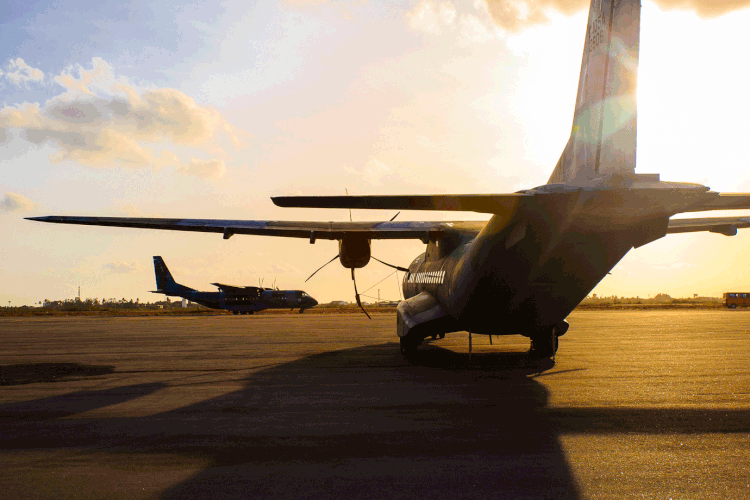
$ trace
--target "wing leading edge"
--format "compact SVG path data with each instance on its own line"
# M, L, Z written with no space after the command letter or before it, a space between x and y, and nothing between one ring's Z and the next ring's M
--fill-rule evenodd
M312 222L205 219L135 218L106 217L46 216L28 218L28 220L52 223L121 227L217 233L222 233L225 240L235 234L301 238L306 238L313 242L317 239L336 240L354 236L370 239L417 239L426 242L432 239L439 239L448 229L477 232L487 223L483 222L435 222L413 221L391 222Z

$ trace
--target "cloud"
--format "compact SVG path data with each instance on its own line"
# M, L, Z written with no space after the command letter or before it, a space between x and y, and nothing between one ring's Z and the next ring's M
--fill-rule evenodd
M431 35L440 35L444 33L452 33L456 38L459 45L465 47L483 43L493 38L494 26L485 5L482 0L478 0L475 6L483 21L474 14L463 13L459 16L455 6L449 1L435 2L428 0L424 0L406 13L406 21L410 28L414 31Z
M209 160L203 160L192 157L189 163L180 165L176 167L176 170L185 174L197 176L203 178L211 178L218 179L223 177L226 172L226 168L224 160L215 159Z
M466 46L478 44L486 42L493 38L493 34L488 26L487 26L475 16L470 14L463 14L459 21L459 34L458 36L460 44Z
M553 10L568 15L587 8L591 3L584 0L483 0L492 19L498 26L509 31L517 31L531 25L543 23L548 20L548 12ZM692 10L702 17L713 17L750 6L750 0L724 0L716 1L694 0L657 0L656 3L662 8Z
M386 164L376 159L370 159L364 167L360 169L358 169L345 165L343 167L344 171L351 175L360 177L371 185L378 185L382 184L383 179L393 173L393 170Z
M408 26L415 31L431 34L441 34L445 28L452 27L456 18L456 7L449 1L445 1L438 3L427 0L424 0L406 14Z
M120 274L125 274L129 273L134 272L140 269L140 266L137 261L133 261L132 263L128 263L123 261L116 261L114 262L108 263L103 266L103 269L108 270L113 273Z
M19 137L35 145L52 144L56 151L50 158L52 162L73 161L93 167L126 166L135 168L177 166L177 172L204 177L222 177L226 169L225 162L231 155L222 142L228 141L235 150L247 146L248 133L233 126L217 110L197 104L194 99L177 90L169 88L142 89L128 84L123 78L116 78L110 64L99 58L93 58L90 70L79 66L68 68L53 78L66 91L50 99L42 107L37 103L21 103L0 109L0 139L11 136L6 131L13 128L19 131ZM181 166L178 153L193 156L197 149L214 157L201 161L193 159Z
M24 59L18 58L14 60L10 60L7 68L8 72L3 74L0 70L0 76L3 76L17 86L28 86L29 81L30 82L40 83L44 81L44 74L40 69L34 68L25 63Z
M27 198L15 193L7 192L0 203L0 210L8 212L27 212L32 211L38 207L39 205Z
M284 273L295 273L299 270L290 265L286 264L280 264L274 263L269 265L268 272L273 273L279 274Z

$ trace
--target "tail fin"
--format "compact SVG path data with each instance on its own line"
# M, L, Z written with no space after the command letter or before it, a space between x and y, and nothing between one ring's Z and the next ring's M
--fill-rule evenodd
M156 293L163 293L167 295L181 296L195 290L180 284L176 283L161 256L153 256L157 288Z
M157 290L160 291L166 291L174 289L177 284L173 278L161 256L153 256Z
M571 136L548 183L574 182L610 174L634 175L636 155L636 90L639 48L640 16L640 0L591 0L588 24Z

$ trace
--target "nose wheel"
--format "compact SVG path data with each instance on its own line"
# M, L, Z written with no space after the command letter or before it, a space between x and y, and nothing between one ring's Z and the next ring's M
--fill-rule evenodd
M548 334L531 337L531 343L529 353L530 356L534 358L553 358L557 352L558 346L558 337L555 332L551 332Z

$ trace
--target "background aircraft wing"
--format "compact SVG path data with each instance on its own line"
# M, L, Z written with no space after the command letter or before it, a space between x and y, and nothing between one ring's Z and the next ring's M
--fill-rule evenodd
M247 288L252 288L250 287L246 287L229 285L218 283L212 283L212 285L216 286L219 290L227 292L231 292L238 293L243 291Z
M736 234L738 228L750 228L750 217L717 217L715 218L670 219L669 222L667 233L680 233L706 231L732 236Z
M57 216L30 217L29 220L54 223L105 226L186 231L220 233L226 239L235 234L241 234L301 238L309 238L313 243L316 239L339 240L347 236L358 236L370 239L418 239L426 242L432 239L439 239L443 233L452 229L465 232L478 232L487 223L481 221L455 222L402 221L398 222L313 222L201 219L142 218Z

